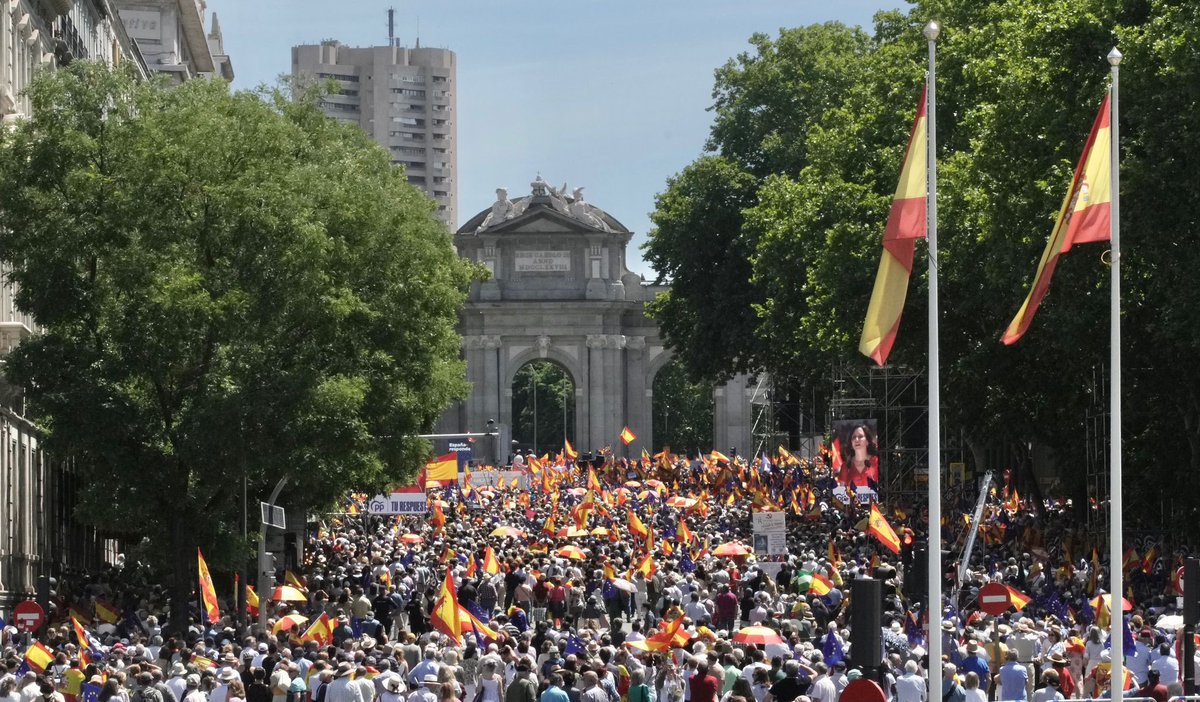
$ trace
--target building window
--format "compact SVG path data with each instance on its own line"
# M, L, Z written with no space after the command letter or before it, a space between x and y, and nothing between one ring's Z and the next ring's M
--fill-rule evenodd
M419 84L423 84L426 82L424 76L405 74L393 74L390 75L393 80L397 80L404 83Z
M415 176L411 175L407 177L408 182L411 184L424 187L425 183L425 178L422 176Z
M425 126L425 120L423 119L408 117L399 117L392 120L404 126L415 127L421 127Z
M332 79L349 82L359 82L359 77L355 75L348 75L325 73L317 73L317 78Z
M449 178L442 176L436 176L432 179L434 184L443 184L447 182Z
M448 77L444 76L439 76L435 75L431 77L431 83L448 83Z
M402 88L392 88L391 93L417 98L425 98L426 94L425 90Z
M444 119L434 119L432 122L434 126L445 126L449 124L448 120Z
M391 134L396 138L407 141L425 141L425 135L420 133L400 132L395 132Z

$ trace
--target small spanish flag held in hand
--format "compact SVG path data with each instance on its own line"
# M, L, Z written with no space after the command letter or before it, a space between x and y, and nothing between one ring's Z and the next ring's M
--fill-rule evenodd
M636 434L626 425L620 433L620 439L623 444L627 446L637 439Z

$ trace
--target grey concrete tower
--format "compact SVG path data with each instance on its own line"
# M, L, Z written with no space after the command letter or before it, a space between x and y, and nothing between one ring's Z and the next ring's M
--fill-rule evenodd
M334 39L316 44L295 46L292 50L292 75L298 78L316 80L334 79L338 91L325 97L322 108L331 117L358 125L390 152L392 162L405 166L409 182L425 191L436 203L438 217L454 230L457 223L457 176L456 59L454 51L437 48L407 48L395 44L363 48L347 47Z

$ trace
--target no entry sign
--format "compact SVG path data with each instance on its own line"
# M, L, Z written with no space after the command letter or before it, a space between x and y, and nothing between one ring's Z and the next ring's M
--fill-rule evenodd
M35 601L31 600L27 600L17 604L13 611L13 625L20 631L26 633L31 633L37 630L41 626L45 619L45 614L43 608Z
M1011 605L1009 589L998 583L989 583L980 589L978 597L980 609L989 615L998 616L1004 613Z

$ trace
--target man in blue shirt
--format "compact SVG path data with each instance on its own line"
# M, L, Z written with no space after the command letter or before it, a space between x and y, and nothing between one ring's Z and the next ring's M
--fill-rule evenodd
M966 655L963 659L959 667L964 675L969 672L975 672L979 678L981 687L986 694L990 687L990 672L988 664L980 657L978 644L974 641L969 641L966 647Z
M549 685L539 698L539 702L569 702L569 697L564 689L564 679L560 673L552 673L549 678Z
M1000 669L996 677L999 687L999 693L997 699L1002 702L1022 701L1026 699L1026 690L1029 678L1028 672L1025 666L1019 663L1017 651L1009 649L1006 654L1006 662Z

